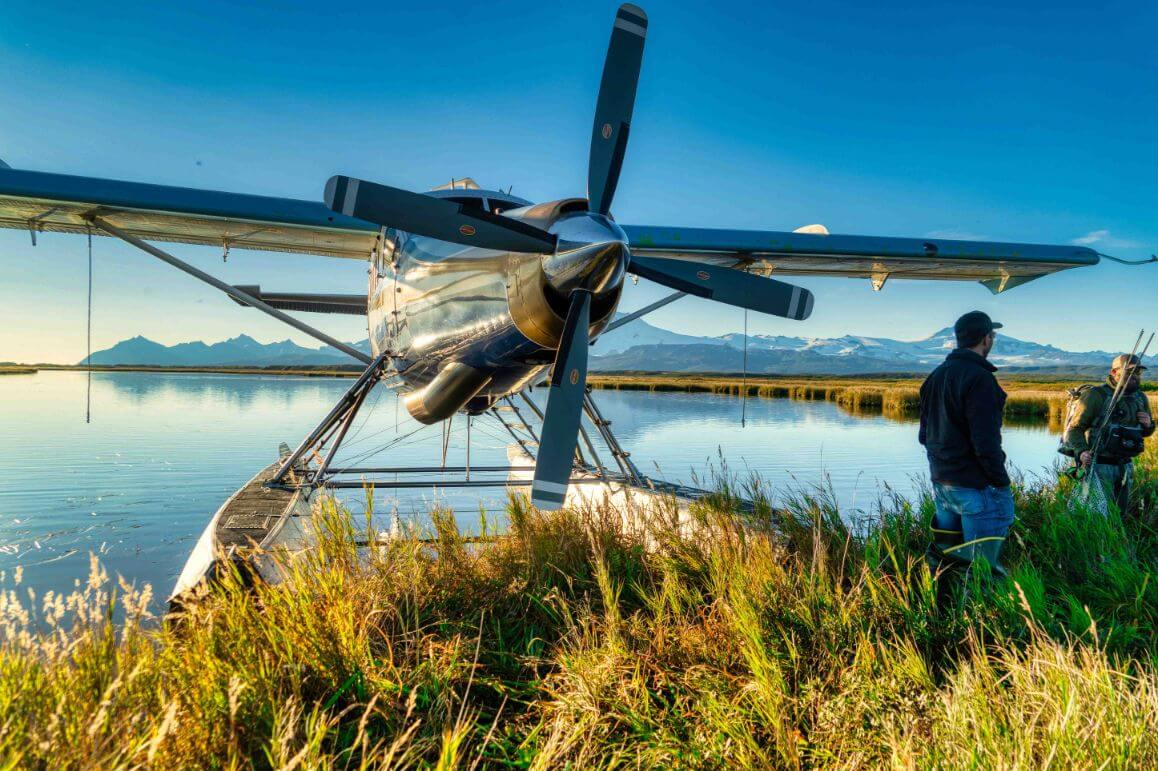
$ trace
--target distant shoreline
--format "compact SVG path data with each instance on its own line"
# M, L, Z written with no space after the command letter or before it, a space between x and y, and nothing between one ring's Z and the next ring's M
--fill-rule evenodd
M37 364L30 370L83 371L104 372L137 372L175 374L215 374L335 377L355 377L362 372L362 368L308 367L275 367L269 368L253 367L195 366L120 365L94 365L90 367L78 365Z
M864 375L784 375L698 372L591 372L587 380L594 389L701 392L776 398L794 398L839 400L838 393L872 390L878 392L915 392L925 377L924 373L875 373ZM117 365L95 365L90 368L80 365L37 364L33 365L0 365L0 372L7 370L31 373L41 370L112 372L138 372L168 374L215 374L353 378L363 371L356 367L268 367ZM1021 372L999 374L999 378L1011 393L1046 392L1053 398L1064 397L1064 389L1083 383L1092 382L1092 378ZM1155 390L1155 385L1147 382L1143 390Z
M784 398L796 401L831 401L852 414L880 414L897 419L913 419L919 410L918 389L925 375L912 373L853 375L744 375L737 373L592 372L588 378L590 388L602 390L701 393L762 398ZM1049 374L1009 373L1000 377L1009 395L1005 411L1007 419L1032 423L1042 422L1059 429L1068 400L1066 389L1091 380ZM276 368L248 367L101 366L39 364L35 365L0 365L0 374L31 374L39 371L60 371L129 372L165 374L204 374L352 378L360 374L361 368L293 367ZM1158 410L1158 392L1148 396ZM1155 390L1155 384L1146 384L1148 392Z
M869 384L876 386L918 387L928 373L904 372L856 374L781 374L725 372L592 371L587 380L595 388L605 389L710 392L740 394L746 384L750 396L779 396L761 385L829 384L845 387ZM136 372L175 374L220 374L356 378L363 370L356 366L234 366L114 365L68 365L67 364L0 364L0 374L30 374L41 370L53 371ZM1017 371L999 373L997 378L1017 391L1037 386L1052 389L1059 389L1098 380L1083 373L1064 375L1053 372L1043 373ZM1157 384L1145 382L1143 390L1154 390Z

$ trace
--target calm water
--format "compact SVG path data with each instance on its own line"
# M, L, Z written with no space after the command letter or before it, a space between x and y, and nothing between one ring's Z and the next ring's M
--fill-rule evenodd
M349 380L251 376L131 373L95 373L92 382L93 423L84 423L84 372L42 372L31 376L0 376L0 571L7 571L9 587L14 567L23 566L23 584L41 591L67 589L88 571L88 553L98 553L111 572L136 582L151 582L160 596L168 593L192 545L223 500L275 457L279 441L295 445L349 385ZM829 479L842 507L870 512L884 484L910 494L927 471L914 424L846 414L831 403L749 399L746 427L740 428L740 399L717 395L600 391L595 396L621 442L646 474L659 469L666 478L688 482L705 476L722 451L733 470L753 469L777 491L811 486ZM441 459L441 428L419 429L388 391L378 391L370 400L337 462L362 465L438 464ZM1040 474L1054 462L1056 442L1044 428L1007 428L1005 442L1011 461L1025 473ZM488 417L471 423L471 463L506 464L506 442L499 426ZM436 500L456 508L465 527L478 520L478 508L501 509L501 493L474 491ZM379 493L376 511L397 510L403 517L425 510L437 498L429 491L391 499ZM465 420L453 425L448 464L465 462ZM387 442L394 446L374 455Z

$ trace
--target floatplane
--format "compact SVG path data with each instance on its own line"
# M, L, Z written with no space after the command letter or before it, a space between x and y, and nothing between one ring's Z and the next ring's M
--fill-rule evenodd
M875 291L894 279L977 281L996 294L1061 270L1096 265L1100 254L1086 247L830 234L819 224L788 232L635 225L617 222L611 210L626 154L648 23L644 10L626 3L615 14L592 126L586 196L536 203L464 179L420 194L349 176L334 176L326 183L322 202L265 197L20 170L0 164L0 226L38 231L104 235L120 239L251 307L349 355L365 367L344 395L295 449L282 445L279 455L220 508L202 535L173 592L178 596L210 574L219 555L246 546L308 548L311 498L343 487L410 488L494 486L530 488L530 501L548 510L602 493L622 496L667 495L690 501L703 492L644 475L614 436L586 385L589 346L602 334L688 295L800 322L808 318L815 302L811 291L780 279L799 275L866 278ZM440 467L352 467L334 463L336 453L371 389L381 383L398 390L409 415L431 427L460 415L493 415L509 433L514 450L509 468ZM369 292L346 295L268 292L259 286L232 286L155 245L160 241L369 261ZM286 312L366 315L369 334L369 355ZM673 293L633 313L615 318L628 275L671 288ZM527 392L547 376L546 403L537 403ZM599 436L614 465L599 461L591 435ZM437 471L437 481L413 477ZM482 480L482 472L507 474Z

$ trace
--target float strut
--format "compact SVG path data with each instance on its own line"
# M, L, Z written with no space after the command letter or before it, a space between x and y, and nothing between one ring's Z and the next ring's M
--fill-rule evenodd
M278 484L303 455L310 450L320 437L333 427L338 421L342 420L353 407L360 404L365 395L380 378L380 372L388 355L385 353L380 355L356 380L338 403L315 428L286 460L270 480L269 484Z

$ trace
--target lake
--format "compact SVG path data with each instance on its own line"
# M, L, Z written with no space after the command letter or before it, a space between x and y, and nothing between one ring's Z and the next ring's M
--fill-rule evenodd
M0 466L0 568L7 576L0 587L11 588L14 569L22 565L22 586L61 591L87 575L89 553L97 553L112 575L152 584L160 599L167 595L189 551L214 512L229 495L275 457L280 441L295 446L350 385L351 380L334 378L138 373L93 373L91 423L85 424L85 372L42 371L33 375L0 375L0 422L4 451ZM916 424L874 416L852 416L831 403L751 398L746 403L746 425L741 427L741 398L697 393L596 391L594 396L620 441L643 471L686 483L705 478L722 454L734 472L756 471L776 494L829 483L843 510L870 513L885 484L906 494L915 493L927 471L923 450L916 441ZM441 461L441 427L421 428L399 406L392 392L379 388L370 397L336 462L363 465L438 465ZM394 498L378 493L375 510L413 517L436 502L455 508L465 529L477 523L479 507L501 512L502 492L460 491L446 498L428 490ZM1025 474L1045 474L1056 461L1056 441L1043 426L1006 428L1005 445L1012 464ZM508 439L492 418L476 418L471 425L471 464L505 464ZM454 420L447 463L465 463L465 419ZM362 510L361 492L348 496L353 509ZM394 446L375 454L388 441ZM535 392L541 405L546 393Z

